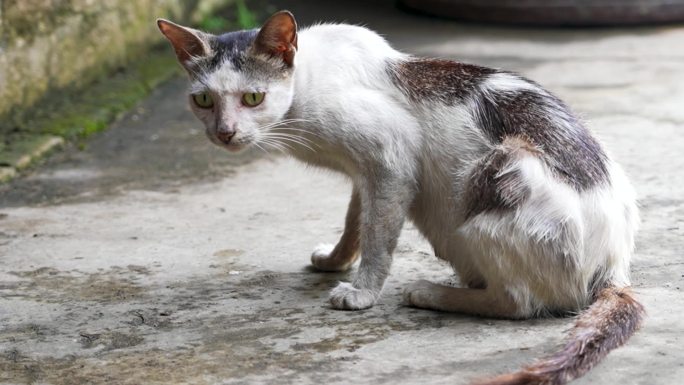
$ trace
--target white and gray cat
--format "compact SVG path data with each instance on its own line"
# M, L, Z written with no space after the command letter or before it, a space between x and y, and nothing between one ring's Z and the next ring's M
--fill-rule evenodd
M189 102L213 143L235 152L252 144L285 150L303 162L345 173L354 183L343 235L335 247L318 247L312 255L313 266L326 271L345 271L361 256L354 282L340 284L329 294L332 306L339 309L365 309L376 303L390 270L392 255L405 219L410 219L433 246L437 257L450 262L465 287L452 287L419 280L405 290L405 300L412 306L493 317L526 318L553 313L582 312L561 351L517 372L485 381L489 384L562 384L585 373L612 349L624 343L641 324L643 309L630 293L629 268L638 221L634 192L623 172L563 102L537 84L513 73L446 60L419 58L396 51L379 35L363 27L340 24L321 24L298 31L293 15L285 11L274 14L260 29L233 32L215 36L159 19L158 24L191 78Z

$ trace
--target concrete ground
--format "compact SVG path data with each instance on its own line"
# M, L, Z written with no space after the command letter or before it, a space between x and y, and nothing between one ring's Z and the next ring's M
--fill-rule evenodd
M335 242L341 232L350 186L343 178L306 168L283 157L232 156L211 146L185 105L184 79L176 79L160 87L150 98L107 131L91 139L83 150L73 148L56 155L29 175L0 188L0 383L212 384L217 383L464 384L479 376L511 370L556 347L573 321L567 318L520 321L491 320L401 307L401 288L417 279L447 280L450 270L432 256L431 249L410 224L404 229L384 295L374 308L357 312L333 311L326 302L327 291L350 274L317 273L308 268L310 251L319 242ZM280 1L278 7L290 7L304 25L319 19L362 22L384 34L398 48L421 55L448 57L522 72L565 98L586 120L630 174L639 194L643 219L633 266L633 286L649 312L644 329L576 384L677 384L684 375L682 327L684 276L684 159L681 129L684 124L684 26L619 30L538 30L469 25L401 13L384 1L337 3Z

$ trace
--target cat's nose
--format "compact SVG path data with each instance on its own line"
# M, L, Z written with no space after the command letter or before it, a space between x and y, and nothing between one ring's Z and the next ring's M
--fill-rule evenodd
M222 142L226 144L228 144L232 138L235 134L236 133L234 129L230 129L232 130L221 130L217 132L216 137Z

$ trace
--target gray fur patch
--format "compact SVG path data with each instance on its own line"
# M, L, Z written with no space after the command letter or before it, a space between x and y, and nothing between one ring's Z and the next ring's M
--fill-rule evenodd
M476 115L478 126L494 143L502 143L507 137L523 137L542 151L544 160L559 178L569 184L579 192L597 185L608 182L607 157L599 144L583 124L571 113L566 105L553 95L540 93L528 90L513 91L506 91L497 93L479 92L475 95Z
M291 75L292 71L281 59L270 58L265 55L255 54L253 47L259 31L258 29L253 29L226 33L212 38L209 42L212 52L211 56L194 60L191 70L194 77L200 79L203 75L217 71L224 65L229 63L233 70L244 73L254 79L273 79L282 78Z
M210 55L203 57L194 57L188 69L192 78L196 79L200 79L207 74L213 73L221 68L226 63L230 63L237 71L242 70L244 64L249 50L252 46L258 33L258 30L247 30L227 33L217 36L212 36L207 40L211 51Z
M390 63L388 67L388 72L394 84L414 102L429 101L439 101L450 105L465 98L489 75L497 72L496 70L484 67L447 60L437 59L416 59Z
M259 31L258 29L231 32L220 35L211 41L211 47L214 54L209 63L209 69L212 70L218 69L223 63L230 62L236 70L241 70L244 63L247 51L251 47L255 40Z
M529 185L528 187L517 170L503 172L509 164L523 156L539 156L539 151L523 139L511 137L488 154L475 165L471 174L467 179L465 190L465 204L466 210L465 214L466 220L480 213L488 211L514 209L530 195Z

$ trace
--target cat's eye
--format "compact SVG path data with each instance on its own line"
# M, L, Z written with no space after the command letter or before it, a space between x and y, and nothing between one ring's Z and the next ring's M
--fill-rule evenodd
M213 100L209 94L204 92L203 93L193 94L192 96L194 101L198 107L207 109L212 108L214 104Z
M251 107L255 107L262 103L264 99L265 95L265 93L261 92L257 92L253 93L244 93L242 96L242 103L246 106Z

